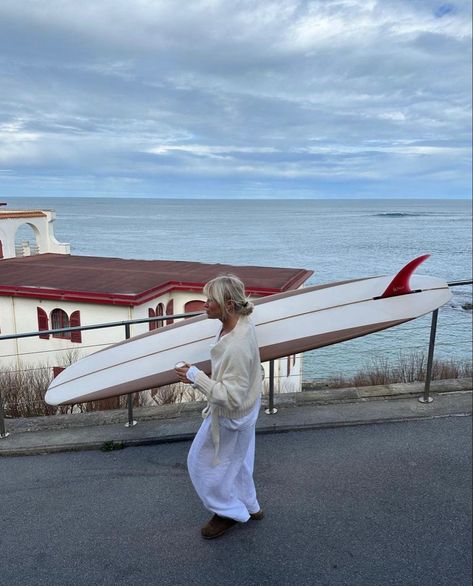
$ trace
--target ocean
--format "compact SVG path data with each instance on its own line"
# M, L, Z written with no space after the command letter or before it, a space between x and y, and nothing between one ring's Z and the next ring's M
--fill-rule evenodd
M318 284L363 277L395 273L411 259L428 252L432 255L417 272L445 278L448 282L472 279L472 209L470 200L188 200L121 198L7 198L9 207L20 209L42 208L56 210L55 235L60 242L70 242L72 254L128 258L184 260L212 263L303 268L315 271L305 285ZM377 358L393 363L403 354L428 350L431 316L429 315L389 330L307 353L304 357L304 380L320 380L341 374L351 375ZM454 298L439 314L435 357L444 359L471 360L472 344L472 312L462 307L472 301L471 285L453 288ZM32 239L31 228L24 226L17 240Z

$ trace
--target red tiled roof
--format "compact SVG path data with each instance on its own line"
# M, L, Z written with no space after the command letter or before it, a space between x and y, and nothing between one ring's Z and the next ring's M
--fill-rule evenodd
M263 296L297 288L309 278L313 272L304 269L249 266L239 266L181 261L149 260L134 260L115 258L80 256L57 254L42 254L26 257L20 257L0 260L0 295L6 296L69 300L96 303L127 305L138 305L167 292L176 290L201 291L204 284L213 277L223 273L233 273L240 277L245 284L248 295Z

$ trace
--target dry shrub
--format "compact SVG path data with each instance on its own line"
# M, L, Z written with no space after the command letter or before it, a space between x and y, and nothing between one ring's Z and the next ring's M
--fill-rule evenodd
M351 377L346 377L340 374L331 377L326 381L326 385L332 388L338 388L352 386L356 387L397 383L424 382L426 377L427 357L422 351L408 354L401 353L393 364L386 357L374 357ZM432 367L432 380L441 380L463 378L471 378L473 373L472 363L468 361L460 361L453 359L434 359Z
M128 396L124 395L93 401L68 405L51 406L44 402L44 397L47 389L53 378L52 369L48 364L29 368L24 364L22 370L0 370L0 397L3 401L5 417L10 418L30 417L60 414L81 413L119 409L126 409L128 402ZM140 407L152 404L161 405L202 400L203 395L189 385L180 383L146 391L133 393L133 407ZM63 360L64 367L76 360L77 356L72 353Z
M186 402L201 401L204 397L202 393L190 385L182 383L177 383L152 389L150 393L151 399L158 405L174 404Z
M51 369L48 367L19 371L0 371L0 393L3 399L5 417L27 417L41 415L51 415L58 412L58 408L47 405L44 401L44 394L52 379Z
M99 411L122 409L126 408L128 404L128 395L117 396L98 400L75 404L71 406L73 408L73 412L85 413ZM146 391L142 392L138 392L132 393L133 403L133 407L141 407L146 404L145 395Z
M53 368L46 362L37 365L33 365L23 362L20 370L10 370L6 368L0 370L0 396L3 400L5 417L11 418L40 416L72 413L74 406L70 405L58 406L51 406L44 402L45 394L53 378ZM59 365L65 368L79 359L80 355L78 349L70 349L63 353Z
M44 400L45 394L53 378L52 368L47 364L33 367L23 364L21 370L0 370L0 397L3 401L5 417L10 418L28 417L96 411L125 408L127 404L127 397L124 396L78 404L55 406L48 405ZM61 366L66 367L77 359L77 354L73 351L64 356ZM142 393L135 393L133 397L133 406L141 406L143 402Z

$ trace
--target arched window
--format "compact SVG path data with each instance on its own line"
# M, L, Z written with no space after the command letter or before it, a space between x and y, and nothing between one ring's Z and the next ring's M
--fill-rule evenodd
M163 316L164 314L164 305L163 303L159 303L156 307L155 314L157 316ZM162 320L158 322L157 323L157 328L163 327L165 325L163 321Z
M39 236L39 231L37 227L32 224L25 223L19 226L15 234L15 254L20 257L34 255L39 253L39 246L38 242Z
M50 315L51 323L51 329L58 329L71 327L67 313L61 309L57 308L52 311ZM51 335L56 338L68 339L71 339L71 332L59 332Z
M188 302L187 302L184 307L184 312L187 313L198 312L202 312L205 302L200 300L193 300Z
M148 310L148 317L154 317L163 316L164 314L164 305L160 302L156 307L156 309L150 308ZM154 322L149 322L149 330L151 331L158 328L162 327L164 325L163 321L158 321Z

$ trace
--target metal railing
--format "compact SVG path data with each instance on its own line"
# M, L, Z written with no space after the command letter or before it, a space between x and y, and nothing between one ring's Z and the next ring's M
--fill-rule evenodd
M423 394L417 399L423 403L430 403L434 400L430 393L430 387L432 378L433 360L437 327L439 311L439 309L437 309L432 312L429 347L426 371L426 375ZM448 283L448 287L452 287L473 284L473 280L468 280L456 281Z
M58 334L115 327L125 327L125 339L129 339L131 335L131 325L147 323L157 323L202 315L202 311L177 314L104 323L85 326L78 326L12 334L0 335L0 341L7 340ZM417 399L423 403L431 403L433 399L430 393L433 365L433 361L439 309L432 311L432 316L426 373L424 388L423 394ZM269 360L269 375L268 406L265 410L265 414L274 414L278 412L274 405L274 360ZM133 418L133 393L129 393L127 397L128 420L124 426L133 427L137 423ZM10 435L5 431L4 412L2 395L0 389L0 440ZM473 279L450 282L448 283L449 287L461 286L473 284Z
M110 322L85 326L76 326L61 328L36 331L16 334L0 335L0 341L3 340L16 339L30 337L37 337L41 335L52 335L60 333L65 333L79 331L102 329L114 327L125 327L125 337L127 340L130 336L129 331L130 326L134 324L138 324L171 320L183 318L193 317L198 315L202 315L202 312L194 312L190 313L186 313L163 316L157 316L150 318L141 318L133 320L127 320L115 322Z

